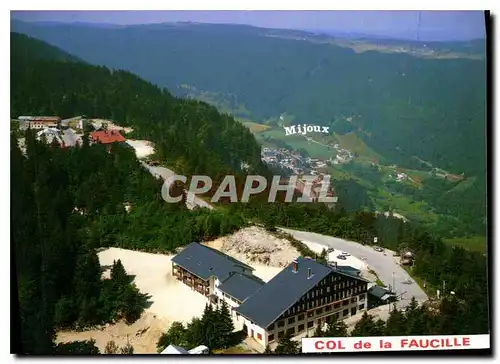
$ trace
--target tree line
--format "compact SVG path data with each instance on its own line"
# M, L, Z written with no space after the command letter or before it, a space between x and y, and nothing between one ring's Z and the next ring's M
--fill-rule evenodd
M20 319L20 352L30 354L48 354L54 351L53 343L55 330L73 328L82 329L96 325L115 321L122 318L131 323L139 317L147 303L148 297L136 288L131 277L127 275L120 261L114 262L109 279L102 279L102 271L96 251L86 236L87 223L104 211L115 209L122 203L124 191L116 192L119 188L120 178L114 179L120 173L106 175L98 167L86 174L85 164L92 169L92 159L97 165L106 164L106 158L98 158L108 154L103 148L85 146L80 150L61 149L55 144L50 145L37 141L33 133L28 132L25 139L26 156L21 152L16 138L11 139L11 236L14 254ZM99 190L100 185L106 185L108 189L101 194ZM81 156L90 162L84 164Z
M246 335L246 331L245 327L241 332L234 332L235 329L229 308L226 302L222 300L221 304L214 308L211 304L207 304L201 317L199 318L194 318L186 325L180 322L173 322L168 331L162 334L157 344L158 352L162 352L168 345L174 345L182 347L189 350L201 345L207 346L210 351L227 348L238 344Z

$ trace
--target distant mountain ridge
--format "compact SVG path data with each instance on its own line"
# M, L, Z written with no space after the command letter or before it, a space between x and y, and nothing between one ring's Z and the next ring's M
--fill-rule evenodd
M23 34L15 33L11 33L11 53L23 56L27 59L50 60L62 61L79 62L85 63L84 61L72 55L57 47L48 44L39 40L31 38Z
M253 26L197 24L158 24L109 29L64 24L45 26L29 23L12 22L14 29L53 44L91 63L130 71L155 84L175 90L183 83L212 94L235 95L238 104L243 106L257 122L277 117L284 112L294 116L297 122L323 125L332 124L337 118L354 117L354 127L364 130L365 143L398 164L411 163L414 155L455 173L476 173L484 169L484 142L486 87L486 65L482 59L424 59L403 53L387 53L372 50L375 45L355 44L361 50L348 45L326 44L332 40L326 36L303 41L294 39L312 34L307 32L257 28ZM479 148L467 151L460 146L475 143Z

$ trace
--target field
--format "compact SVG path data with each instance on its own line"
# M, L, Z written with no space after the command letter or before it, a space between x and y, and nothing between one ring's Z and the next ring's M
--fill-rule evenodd
M468 250L483 253L487 253L487 238L482 236L474 236L476 237L465 238L467 237L443 239L445 243L448 244L461 247Z
M268 130L270 127L267 125L256 123L251 121L247 119L239 118L236 119L241 122L244 126L248 127L253 134L255 134Z
M342 135L334 134L334 135L337 140L340 147L348 150L352 153L358 153L361 158L372 161L378 163L381 161L382 157L371 148L364 143L354 132L353 132Z
M348 173L343 171L339 168L334 166L331 166L327 167L327 172L331 177L332 180L343 180L352 178L352 176Z
M273 144L279 146L279 143L273 143L273 139L281 142L296 150L304 149L309 156L324 159L335 157L336 153L334 149L323 146L317 143L306 140L303 136L293 135L286 136L284 129L270 129L255 135L257 140L265 144ZM268 138L272 139L269 141L266 139Z
M390 208L394 209L397 212L404 216L409 220L418 220L425 223L436 223L438 216L432 212L430 206L424 202L414 202L409 198L401 195L397 195L380 189L378 189L376 195L371 195L378 211L386 211Z

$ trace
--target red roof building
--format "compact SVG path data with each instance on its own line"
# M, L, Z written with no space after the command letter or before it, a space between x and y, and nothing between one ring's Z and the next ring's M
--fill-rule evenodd
M116 142L124 142L125 138L120 134L118 130L106 130L102 131L98 131L90 133L91 140L98 143L105 144L110 144Z

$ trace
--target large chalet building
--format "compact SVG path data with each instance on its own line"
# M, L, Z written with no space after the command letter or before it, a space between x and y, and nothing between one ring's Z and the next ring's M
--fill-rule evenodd
M286 332L290 332L294 338L312 334L318 325L324 325L329 318L344 319L367 309L367 292L369 282L359 276L359 271L351 267L321 264L313 259L300 257L286 267L267 283L252 274L253 269L247 265L214 249L193 242L172 259L174 276L215 303L225 300L231 306L233 316L240 329L246 326L248 336L253 338L263 346L269 345L274 346Z
M261 279L253 275L253 268L219 251L197 243L191 243L180 253L175 256L172 260L172 271L174 276L179 280L196 291L210 299L211 302L217 303L222 299L226 300L231 307L235 307L242 303L244 300L265 284Z

